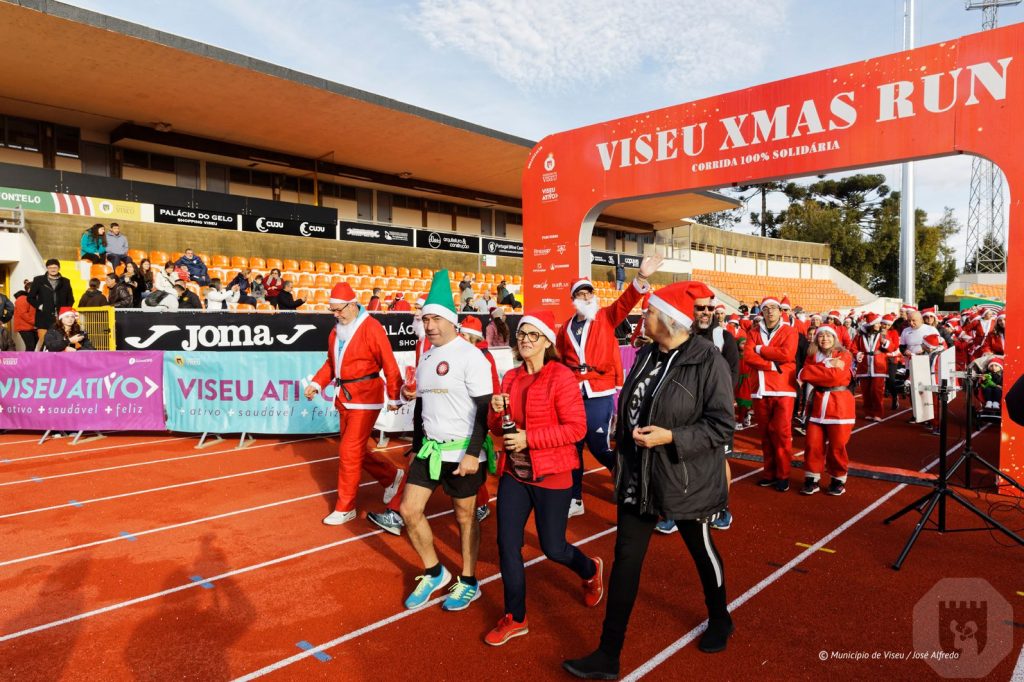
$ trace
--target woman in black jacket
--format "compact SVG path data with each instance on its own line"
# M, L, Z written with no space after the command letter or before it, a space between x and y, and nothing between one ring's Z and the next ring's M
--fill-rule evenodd
M644 557L659 515L674 520L699 573L710 622L698 645L704 653L723 651L734 627L727 608L723 563L712 541L709 525L728 505L724 447L734 429L733 390L729 366L712 342L689 332L694 317L693 300L713 296L713 292L701 282L689 281L669 285L651 295L646 322L647 333L655 342L640 350L619 397L615 483L618 517L615 559L607 589L607 608L598 650L584 658L565 661L562 667L579 678L616 679L628 621L637 596Z
M63 308L55 324L46 333L44 340L44 349L49 352L72 352L82 350L95 350L88 337L87 333L78 325L78 313L72 308Z

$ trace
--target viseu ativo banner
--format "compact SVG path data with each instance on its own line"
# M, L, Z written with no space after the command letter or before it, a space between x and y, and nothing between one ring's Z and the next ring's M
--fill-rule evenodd
M168 430L190 433L226 433L301 434L338 432L339 415L333 404L334 387L330 386L319 396L311 401L303 396L307 379L323 365L324 354L319 352L266 353L238 352L166 352L164 358L165 398Z

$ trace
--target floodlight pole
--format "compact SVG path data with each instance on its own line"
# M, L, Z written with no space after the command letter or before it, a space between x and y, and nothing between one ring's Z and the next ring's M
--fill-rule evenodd
M899 296L905 303L916 304L915 280L916 242L916 229L913 163L902 163L900 234L899 281ZM904 0L904 50L911 50L914 46L914 0Z

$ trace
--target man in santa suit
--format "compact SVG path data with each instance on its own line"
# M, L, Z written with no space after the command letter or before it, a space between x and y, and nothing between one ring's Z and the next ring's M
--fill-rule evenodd
M805 457L806 471L804 485L800 492L805 495L811 495L819 491L819 479L826 468L831 478L827 494L837 496L844 494L848 470L848 457L846 449L855 421L855 400L848 389L852 375L852 357L848 350L838 347L836 330L827 324L818 328L815 337L816 352L806 359L799 378L813 389L808 421Z
M556 348L562 360L576 375L584 400L588 429L584 440L577 445L581 466L573 471L573 486L569 517L584 514L582 495L582 451L584 443L599 462L611 470L614 466L615 456L611 450L609 440L615 393L623 385L623 372L618 344L614 331L650 288L648 278L656 272L664 260L660 255L645 257L631 286L626 286L617 300L606 308L601 308L591 281L584 277L572 283L570 293L576 313L557 331Z
M825 324L833 327L837 334L840 345L847 349L853 348L852 339L841 315L838 310L833 310L828 313Z
M357 297L346 281L333 286L328 305L338 323L329 335L327 359L305 390L306 399L311 399L330 385L334 387L334 403L339 412L340 429L338 495L335 511L322 520L325 525L341 525L356 518L355 500L361 469L366 469L385 489L384 501L389 502L396 492L403 475L391 462L376 457L367 451L367 444L379 412L385 405L385 383L379 375L383 370L386 380L388 410L399 410L402 378L385 330L357 301Z
M1000 356L1005 356L1005 312L1002 312L997 315L995 325L985 338L980 349L980 356L992 354Z
M885 384L888 374L888 356L893 351L892 342L887 332L883 332L881 328L882 317L875 313L869 313L865 321L865 329L863 334L858 335L855 343L857 375L860 381L864 400L865 417L867 421L882 422L885 414L884 401ZM898 353L898 339L895 344L895 349Z
M783 295L780 305L782 312L782 323L792 327L796 319L792 313L792 307L787 295Z
M746 335L742 331L740 325L740 320L738 315L734 314L728 317L726 324L726 330L733 336L734 340Z
M717 322L717 326L724 329L726 324L727 311L725 305L722 303L716 303L714 314Z
M900 337L893 327L897 317L893 312L883 316L881 320L881 332L886 335L887 343L887 384L891 402L891 409L898 410L898 398L901 390L896 384L896 375L899 368L903 363L903 356L900 350Z
M788 492L792 449L792 418L797 393L796 376L797 332L790 326L782 324L780 301L772 296L762 300L761 309L763 320L750 330L744 352L743 358L757 375L756 387L753 394L755 418L761 429L765 477L757 483L763 487L773 487L780 492Z
M412 308L407 301L405 301L403 292L395 292L393 302L389 310L391 312L411 312Z
M995 310L991 308L985 308L981 318L977 320L967 327L966 331L972 334L973 338L973 345L969 352L972 360L980 356L980 350L986 338L993 328L997 314Z

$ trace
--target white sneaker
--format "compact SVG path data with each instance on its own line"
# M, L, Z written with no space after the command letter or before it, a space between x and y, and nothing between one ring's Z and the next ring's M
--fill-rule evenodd
M356 510L354 509L349 511L335 511L323 519L323 524L331 526L339 526L355 519L356 517Z
M386 505L392 500L397 493L405 473L402 469L398 469L393 481L385 490L383 496L383 503Z
M567 517L570 518L583 515L585 511L584 506L583 500L573 499L570 505Z

